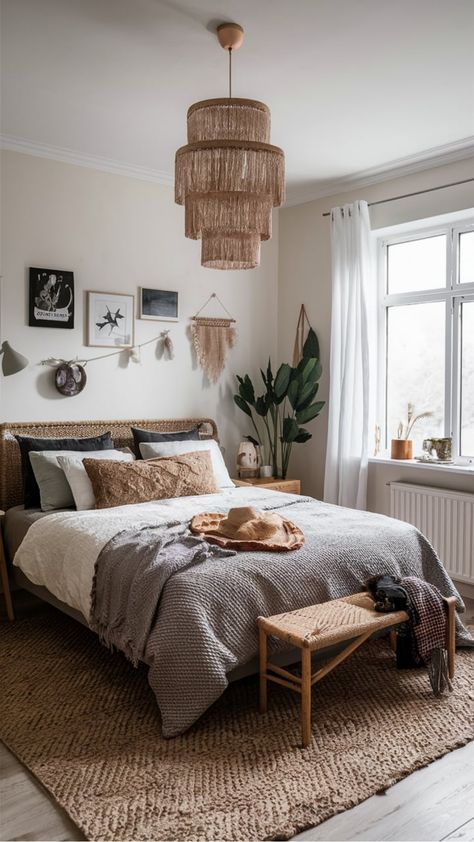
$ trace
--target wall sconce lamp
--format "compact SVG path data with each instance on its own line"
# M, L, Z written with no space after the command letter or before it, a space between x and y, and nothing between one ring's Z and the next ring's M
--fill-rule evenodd
M2 355L2 371L4 376L14 375L24 369L29 363L28 359L11 347L8 341L4 341L1 346L0 353Z

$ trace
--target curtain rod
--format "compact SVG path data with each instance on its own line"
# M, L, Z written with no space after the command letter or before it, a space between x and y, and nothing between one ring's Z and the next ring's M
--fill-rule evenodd
M474 181L474 177L466 179L418 191L397 196L368 203L369 207L381 204L388 203L393 201L416 196L442 189L453 187ZM330 217L331 211L322 213L322 217Z

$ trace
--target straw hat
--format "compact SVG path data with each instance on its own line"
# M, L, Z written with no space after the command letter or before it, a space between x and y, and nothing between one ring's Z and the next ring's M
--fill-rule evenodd
M230 509L227 515L215 513L205 513L195 516L191 522L191 531L205 537L210 543L214 543L220 546L244 550L262 550L279 552L299 549L304 543L304 536L301 530L290 521L274 513L262 512L252 507L239 507Z

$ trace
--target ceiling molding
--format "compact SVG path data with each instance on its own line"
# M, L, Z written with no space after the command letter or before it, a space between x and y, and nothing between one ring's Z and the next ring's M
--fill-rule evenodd
M327 182L319 187L288 190L289 195L283 207L290 207L347 192L364 188L379 183L474 157L474 136L452 143L437 147L341 178ZM96 155L85 154L66 148L36 142L12 135L0 134L0 148L119 175L172 187L175 179L172 173L130 164Z
M75 165L154 183L169 186L174 185L174 178L173 174L136 165L129 164L100 156L86 154L65 148L35 142L28 139L9 135L0 134L0 148Z
M426 150L420 153L395 160L391 162L325 183L319 188L315 185L314 189L290 190L284 207L289 207L363 188L376 184L456 162L474 157L474 135L452 143Z

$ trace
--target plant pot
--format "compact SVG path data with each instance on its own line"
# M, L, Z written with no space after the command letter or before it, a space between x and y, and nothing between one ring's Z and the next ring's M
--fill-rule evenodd
M260 477L263 478L271 478L273 475L273 470L272 465L264 465L260 466Z
M413 458L413 441L405 439L392 439L391 444L391 458L394 459L404 460L408 460Z

